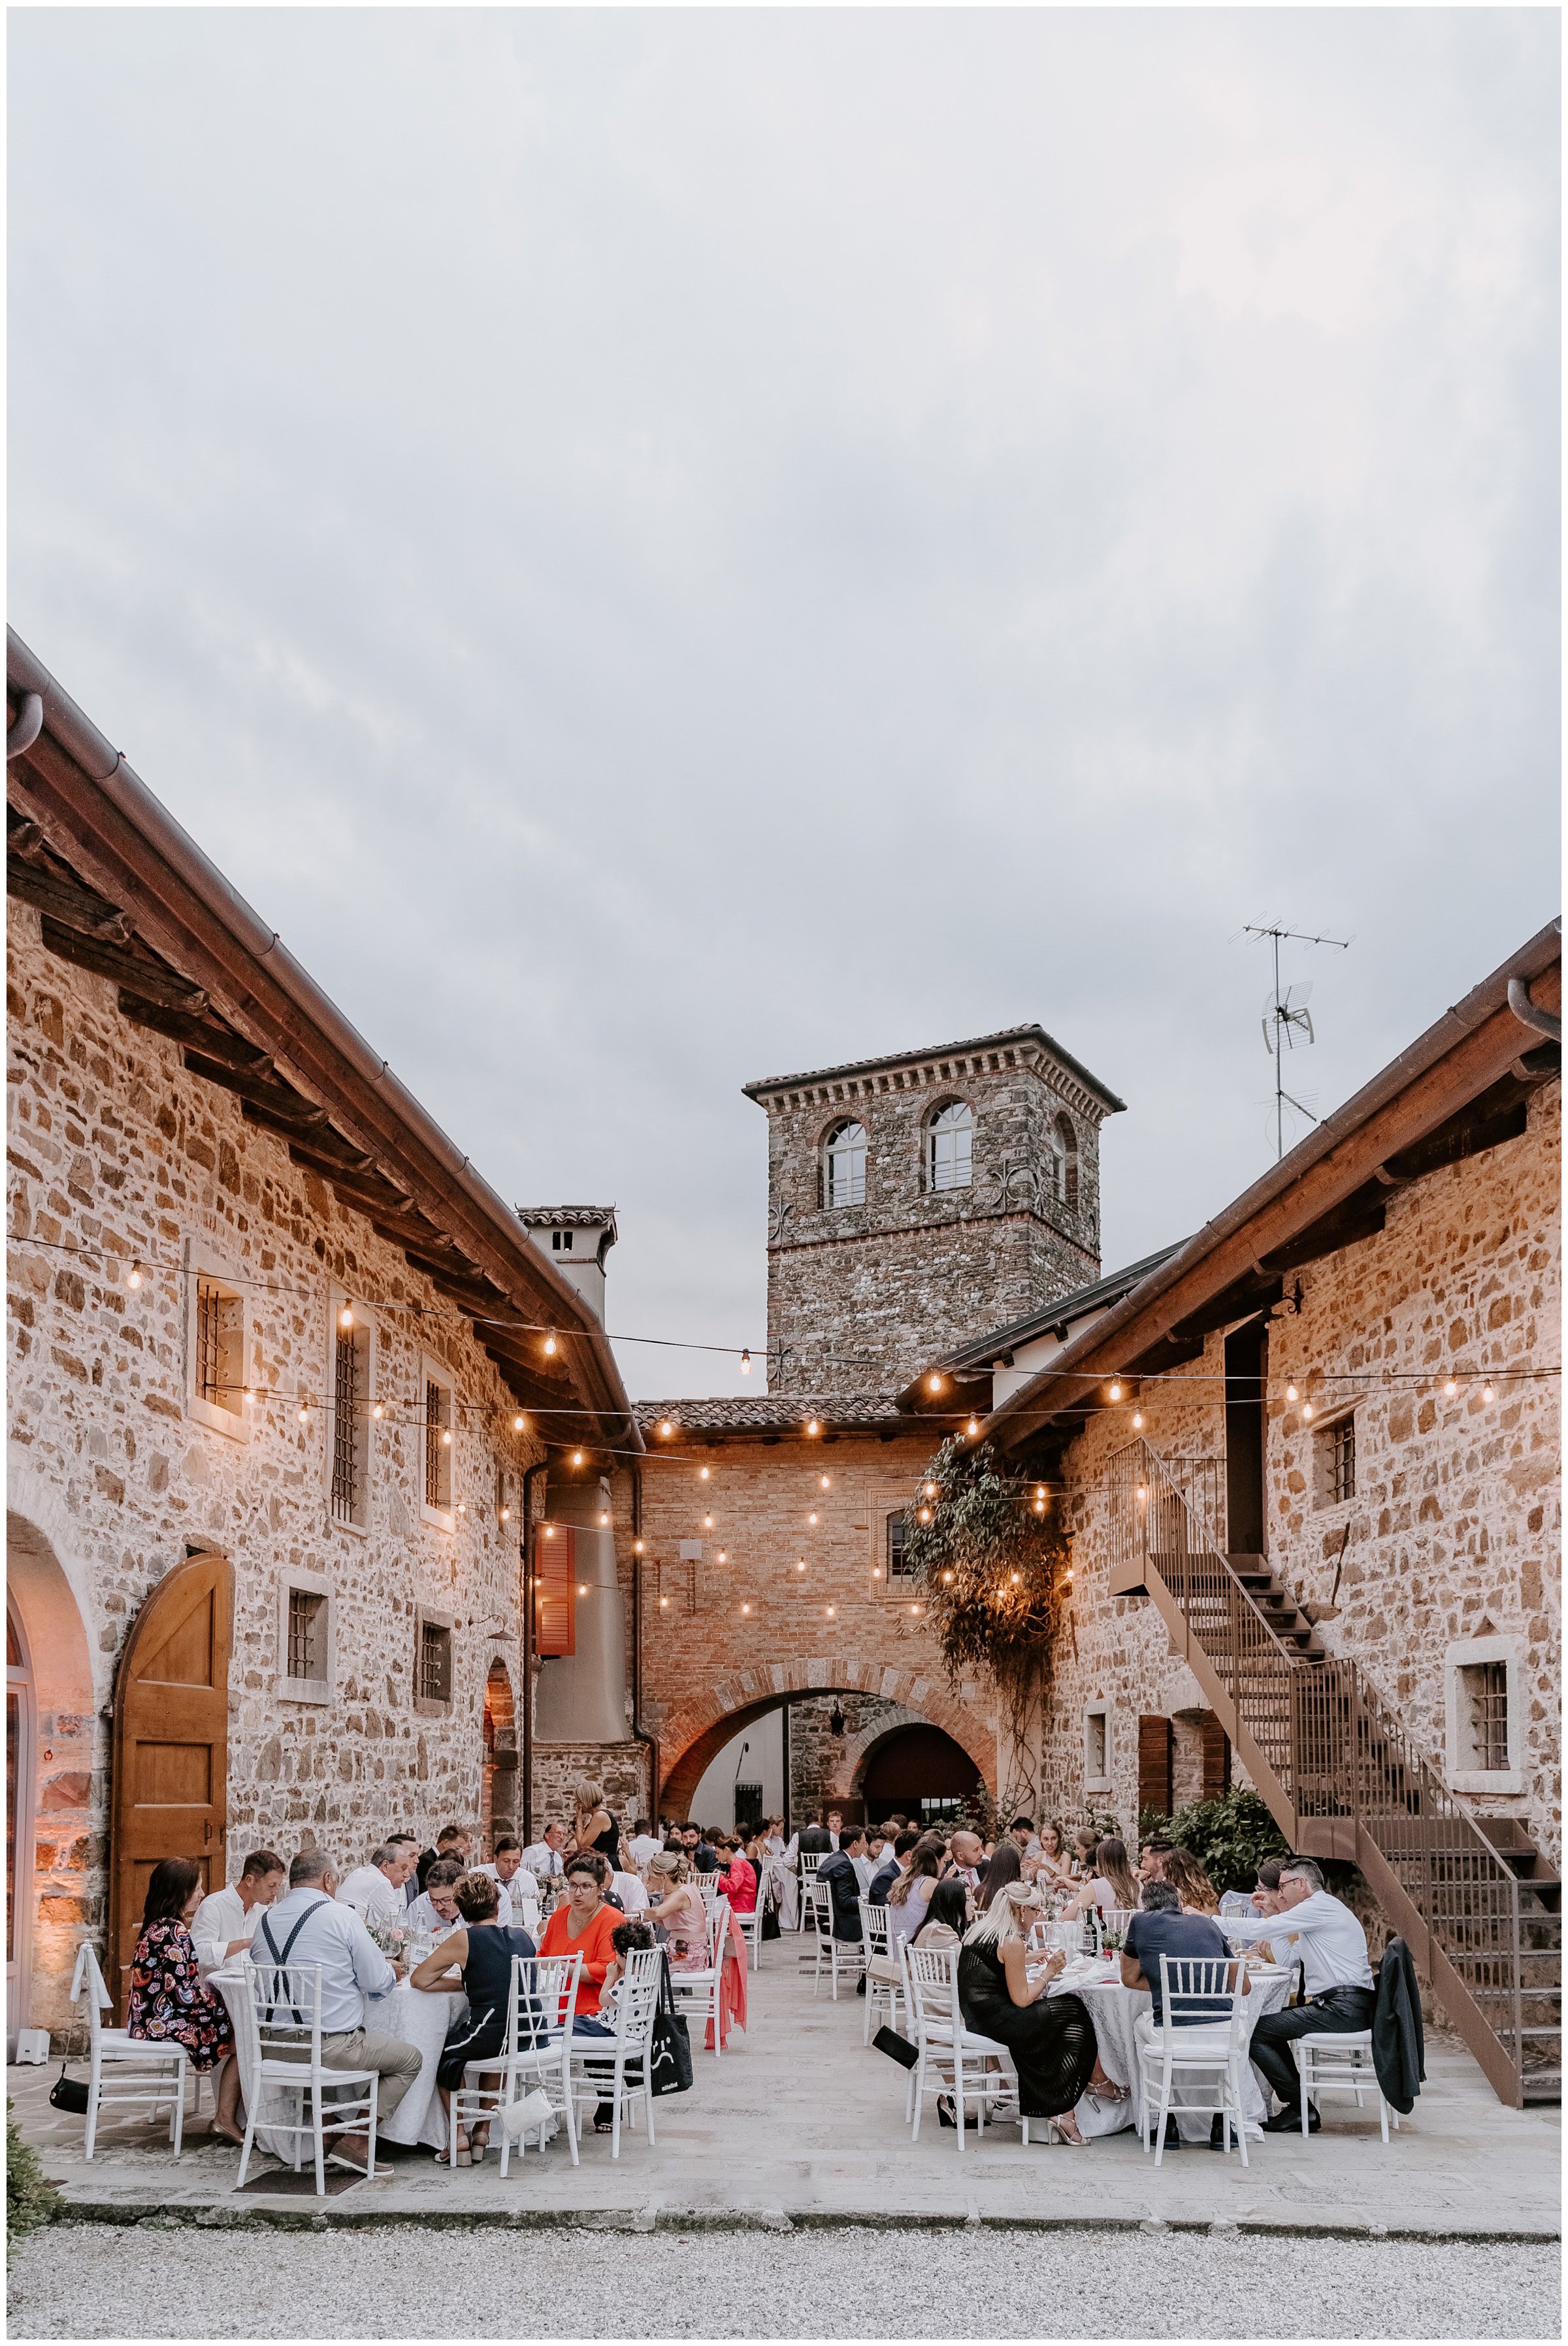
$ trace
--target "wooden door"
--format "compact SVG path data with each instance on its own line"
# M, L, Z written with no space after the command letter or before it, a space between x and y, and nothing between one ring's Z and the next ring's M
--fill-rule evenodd
M164 1857L188 1856L199 1866L205 1889L220 1888L226 1880L228 1682L232 1627L232 1571L225 1556L204 1552L170 1572L150 1591L130 1631L117 1673L112 1791L110 1942L107 1980L123 2022L125 1993L150 1873Z
M1173 1729L1171 1719L1162 1715L1142 1715L1139 1719L1138 1742L1138 1804L1140 1815L1151 1810L1165 1819L1173 1813Z

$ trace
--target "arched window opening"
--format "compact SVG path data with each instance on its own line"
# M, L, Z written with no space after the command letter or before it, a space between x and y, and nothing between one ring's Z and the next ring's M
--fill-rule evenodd
M835 1127L827 1138L823 1170L823 1203L830 1209L864 1203L866 1191L867 1137L864 1128L858 1122L845 1121Z
M972 1178L973 1113L965 1102L952 1102L936 1112L928 1124L926 1144L926 1187L934 1191L969 1187Z
M1056 1200L1071 1211L1076 1211L1079 1202L1079 1159L1077 1136L1070 1119L1064 1114L1058 1117L1051 1137L1054 1189Z

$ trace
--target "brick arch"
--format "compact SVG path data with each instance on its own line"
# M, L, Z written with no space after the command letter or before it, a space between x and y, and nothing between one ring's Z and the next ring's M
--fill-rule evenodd
M995 1733L938 1678L868 1657L855 1656L821 1660L787 1659L758 1663L708 1685L676 1706L658 1730L664 1763L661 1804L667 1813L682 1815L712 1758L735 1733L790 1697L853 1692L872 1695L901 1704L947 1732L973 1760L993 1797L998 1785Z

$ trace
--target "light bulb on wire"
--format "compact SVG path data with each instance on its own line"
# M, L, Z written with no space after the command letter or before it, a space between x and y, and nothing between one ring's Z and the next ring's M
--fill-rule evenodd
M1123 1396L1123 1387L1120 1380L1112 1380L1108 1389L1108 1398L1113 1403L1119 1402Z
M1293 1403L1298 1400L1298 1387L1293 1381L1287 1385L1285 1397L1288 1402Z
M351 1307L345 1303L339 1314L339 1325L341 1330L347 1331L351 1330L354 1324L354 1316Z
M133 1290L138 1289L142 1283L143 1274L138 1261L133 1263L127 1278L127 1286Z
M513 1423L513 1432L519 1433L524 1432L526 1422L524 1416L520 1413L514 1415Z
M1484 1404L1491 1404L1495 1398L1494 1388L1489 1381L1482 1387L1481 1397Z
M740 1372L744 1375L751 1374L752 1362L748 1350L742 1350L739 1365Z
M1458 1389L1457 1381L1451 1376L1445 1381L1442 1390L1446 1397L1452 1398L1457 1394Z
M384 1413L383 1404L377 1401L372 1406L372 1414L373 1419L379 1422L383 1418Z
M553 1328L547 1334L543 1348L545 1356L554 1356L557 1350L557 1340Z

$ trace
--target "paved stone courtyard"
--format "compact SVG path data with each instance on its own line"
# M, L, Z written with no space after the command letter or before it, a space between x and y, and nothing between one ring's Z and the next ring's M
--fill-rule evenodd
M1155 2168L1131 2132L1080 2150L1022 2144L1015 2126L970 2137L962 2155L930 2113L913 2147L902 2124L903 2071L861 2044L861 2004L852 1996L814 1998L798 1940L770 1943L751 1984L751 2029L719 2060L698 2054L694 2091L658 2106L657 2148L636 2130L613 2163L607 2139L587 2136L574 2170L563 2139L514 2163L504 2183L495 2161L449 2175L424 2151L392 2151L392 2178L327 2199L232 2193L239 2152L207 2138L205 2113L177 2166L161 2137L137 2119L105 2127L92 2164L81 2157L82 2121L50 2109L46 2096L56 2070L11 2069L7 2081L23 2123L80 2221L91 2212L122 2223L165 2212L205 2226L270 2219L352 2227L391 2217L527 2225L604 2221L642 2229L738 2221L771 2228L823 2221L1237 2226L1249 2229L1553 2239L1560 2222L1559 2112L1502 2108L1463 2047L1437 2031L1429 2038L1429 2081L1415 2111L1384 2148L1373 2114L1334 2103L1317 2137L1274 2137L1251 2146L1251 2166L1189 2147Z

